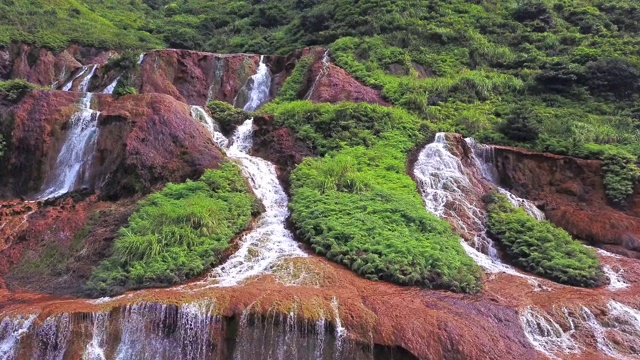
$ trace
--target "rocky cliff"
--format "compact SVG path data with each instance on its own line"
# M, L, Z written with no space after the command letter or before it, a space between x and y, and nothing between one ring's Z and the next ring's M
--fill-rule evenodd
M577 237L595 245L601 246L605 249L629 257L640 258L640 187L637 187L626 208L622 209L611 206L607 200L603 183L601 160L587 160L550 154L532 152L521 149L497 146L495 150L495 162L502 182L517 194L525 198L539 202L548 218L555 224L565 229Z

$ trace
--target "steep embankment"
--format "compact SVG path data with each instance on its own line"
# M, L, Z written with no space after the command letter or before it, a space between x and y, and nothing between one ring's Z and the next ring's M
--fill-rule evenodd
M602 160L587 160L550 154L533 152L515 148L496 146L494 152L496 168L502 182L520 196L538 202L553 223L565 229L577 237L595 245L601 246L605 249L629 257L640 258L640 186L638 186L624 208L617 208L611 205L607 199L603 182Z

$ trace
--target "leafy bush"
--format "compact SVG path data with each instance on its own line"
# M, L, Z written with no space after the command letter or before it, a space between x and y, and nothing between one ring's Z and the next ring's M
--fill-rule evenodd
M404 139L404 144L397 144L399 150L408 150L419 137L418 131L421 120L403 110L365 103L316 104L306 101L298 101L287 103L272 103L265 106L262 111L274 115L275 124L292 129L298 138L318 154L323 155L330 151L339 149L345 146L370 146L383 139L399 136Z
M116 85L115 90L114 88L113 94L117 97L119 97L132 94L136 94L138 93L136 88L132 86L128 85L126 85L126 82L121 79Z
M633 97L640 89L640 70L628 61L623 59L607 59L589 63L586 66L586 75L585 82L590 89L597 94L610 93L619 99L628 99Z
M321 159L308 158L295 169L291 177L292 200L290 204L293 220L299 236L310 243L315 251L371 280L384 280L403 285L412 285L474 293L480 289L480 270L470 257L466 255L457 236L446 222L426 212L412 180L405 172L405 155L388 144L382 144L368 150L362 147L347 148Z
M17 102L25 95L31 91L35 89L39 88L39 86L20 79L14 79L6 81L0 81L0 95L4 95L5 99L6 99L12 102Z
M251 116L241 109L237 109L230 104L222 101L212 101L207 104L207 106L210 111L212 117L220 126L223 133L227 134L231 133L236 126L241 124Z
M539 116L531 109L524 107L513 107L507 116L505 121L500 130L506 137L515 141L530 142L538 139L540 132L540 125L541 121Z
M276 100L279 101L294 101L300 99L300 92L305 82L306 77L311 65L312 57L308 55L301 58L297 63L290 75L285 81L280 91Z
M527 215L523 209L513 206L504 195L496 193L487 196L488 208L488 231L490 235L499 241L508 256L513 263L524 270L563 284L585 287L595 287L604 283L604 274L601 269L599 260L594 251L575 240L564 230L556 227L547 221L539 221Z
M87 284L88 291L95 296L108 295L136 288L171 285L199 275L221 262L223 253L229 246L231 239L248 226L253 212L257 209L256 200L248 191L245 181L236 165L227 161L215 170L207 170L198 181L190 181L180 184L168 184L160 191L150 195L139 203L136 210L129 219L127 225L120 229L113 246L113 253L95 268Z
M606 195L609 200L618 205L625 205L628 198L634 191L634 187L640 180L640 171L635 163L636 157L629 154L623 151L620 150L607 152L603 157L604 182Z

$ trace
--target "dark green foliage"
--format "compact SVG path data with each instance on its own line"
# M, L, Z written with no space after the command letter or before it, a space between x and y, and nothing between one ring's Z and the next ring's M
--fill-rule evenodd
M290 204L293 220L301 238L311 243L315 251L371 280L384 280L403 285L413 285L474 293L480 289L480 271L476 264L465 253L457 236L446 222L426 212L412 180L405 172L405 155L389 144L381 144L370 150L362 147L348 148L322 159L307 159L293 171L291 179L292 200Z
M597 94L612 94L618 99L629 99L636 95L640 89L640 70L627 60L617 58L615 59L608 59L591 62L586 65L586 76L585 81L590 90Z
M400 139L395 144L396 150L407 151L419 137L420 120L403 110L365 103L316 104L306 101L298 101L287 103L275 103L267 104L261 111L273 114L276 124L293 130L297 137L316 153L322 156L330 151L339 149L345 146L370 146L383 139Z
M515 141L528 142L537 140L539 136L541 125L541 119L534 110L529 108L516 106L517 107L512 107L508 114L507 114L505 122L500 129L503 134L508 138Z
M604 274L600 267L600 262L594 251L575 240L565 231L556 227L547 221L539 221L527 215L524 210L513 206L503 194L493 193L487 197L488 205L488 230L491 236L499 240L506 253L514 264L527 271L563 284L585 287L594 287L604 284Z
M640 181L640 170L635 164L636 157L620 150L607 152L603 157L604 182L606 194L609 200L618 205L625 205L628 197L633 194L635 185Z
M212 117L220 126L223 133L228 134L232 132L235 127L241 124L251 116L242 110L235 108L230 104L222 101L212 101L207 104L207 106L210 111Z
M137 94L137 90L136 88L132 86L126 85L126 82L121 79L116 86L113 92L113 93L116 97L125 96L123 95Z
M126 226L120 229L114 244L112 255L97 266L87 284L88 291L95 296L113 294L127 289L171 285L201 274L208 269L218 264L231 239L248 226L252 213L257 208L255 199L248 191L245 181L236 165L227 161L216 170L207 170L198 181L190 181L180 184L167 184L163 190L152 194L140 202L136 210L130 217Z
M150 9L138 1L116 0L13 0L0 2L0 46L8 45L12 42L23 42L58 50L63 49L71 43L77 43L102 48L135 48L139 49L161 46L162 42L147 32L148 28L144 23L150 20L146 17Z
M13 80L0 81L0 95L3 95L5 99L15 103L19 102L22 97L31 91L35 89L39 88L39 86L20 79L11 79Z
M310 56L305 56L298 61L294 69L284 83L280 91L276 100L279 101L294 101L298 99L302 96L300 93L305 81L308 72L311 65L312 57Z

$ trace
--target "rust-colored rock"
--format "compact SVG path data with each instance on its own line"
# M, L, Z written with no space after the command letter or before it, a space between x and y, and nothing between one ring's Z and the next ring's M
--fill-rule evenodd
M255 73L259 60L259 56L251 54L233 54L225 55L185 50L158 50L147 53L142 64L140 89L140 93L160 93L169 95L183 102L193 105L205 105L208 100L219 100L233 103L236 96L249 77Z
M39 85L56 87L61 86L70 75L84 64L102 64L117 53L113 51L108 51L75 45L71 45L66 49L57 53L44 48L39 48L25 44L13 44L0 51L0 79L19 78Z
M623 210L611 206L607 200L602 177L602 162L597 160L587 160L544 153L539 153L515 148L496 146L495 151L496 166L503 183L519 196L542 203L546 214L550 221L568 231L574 236L599 246L603 245L610 251L626 256L640 258L640 185L636 190L630 200L627 208Z
M98 186L103 196L114 199L121 196L147 192L155 186L170 181L179 182L200 176L206 168L216 168L223 156L215 146L208 131L191 117L189 106L166 95L157 94L128 95L117 99L108 95L94 95L93 109L100 111L97 146L90 171L92 188ZM22 196L31 197L40 190L47 173L53 170L59 152L65 140L71 116L78 110L76 103L80 97L78 93L55 91L33 91L9 111L8 117L13 120L13 129L9 148L0 172L0 197L8 198Z

